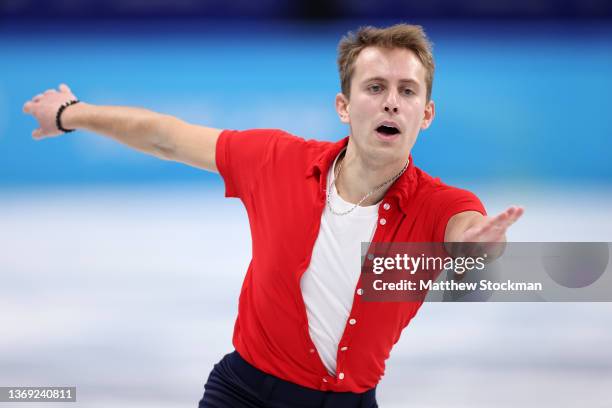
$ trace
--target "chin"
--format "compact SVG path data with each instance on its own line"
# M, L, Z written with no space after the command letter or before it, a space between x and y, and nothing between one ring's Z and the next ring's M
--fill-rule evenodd
M392 163L397 161L401 161L406 159L409 153L411 145L408 144L404 134L396 134L391 137L381 136L375 132L369 134L367 138L358 139L351 136L353 144L362 155L374 164L385 163Z

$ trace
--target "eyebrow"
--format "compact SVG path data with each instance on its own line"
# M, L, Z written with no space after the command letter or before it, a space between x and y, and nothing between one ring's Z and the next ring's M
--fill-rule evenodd
M381 77L372 77L363 81L363 83L372 82L370 81L388 82L385 78ZM418 81L414 79L410 78L406 79L400 79L399 82L402 83L409 83L417 85L419 85Z

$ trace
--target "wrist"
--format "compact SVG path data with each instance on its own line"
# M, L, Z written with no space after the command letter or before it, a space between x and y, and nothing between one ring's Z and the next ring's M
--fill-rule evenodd
M63 128L68 129L76 129L84 127L85 119L84 121L85 113L89 105L83 102L78 103L66 107L61 114L61 124Z

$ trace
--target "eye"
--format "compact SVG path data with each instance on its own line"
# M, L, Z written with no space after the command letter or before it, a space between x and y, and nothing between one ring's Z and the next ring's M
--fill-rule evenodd
M411 95L415 94L415 92L409 88L405 88L403 92L406 95Z
M382 87L380 84L372 84L368 86L368 90L373 93L377 93L381 92L383 88Z

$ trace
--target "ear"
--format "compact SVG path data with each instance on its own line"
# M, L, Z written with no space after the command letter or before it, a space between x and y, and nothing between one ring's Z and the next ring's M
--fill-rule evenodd
M342 93L337 93L335 100L335 104L336 110L341 122L347 124L349 123L349 101L347 97Z
M426 104L425 108L424 115L421 125L421 129L427 129L431 124L435 116L435 105L432 99Z

